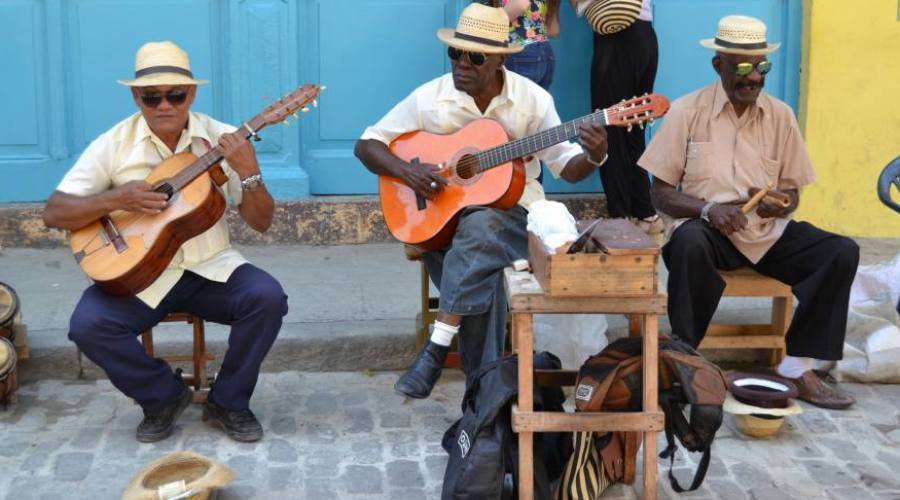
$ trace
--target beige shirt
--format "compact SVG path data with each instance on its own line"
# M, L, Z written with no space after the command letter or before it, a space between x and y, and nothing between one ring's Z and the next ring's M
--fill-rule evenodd
M551 95L530 80L504 68L504 85L500 94L494 97L483 115L469 94L456 90L450 72L419 87L391 110L379 121L365 130L360 139L375 139L387 145L397 137L408 132L421 130L437 134L449 134L457 131L473 120L484 118L494 119L504 127L511 140L519 139L556 126L561 123ZM527 209L531 203L544 198L543 186L536 180L541 170L540 159L546 164L554 177L558 178L569 160L582 152L581 147L571 142L564 142L536 152L526 163L526 184L523 194L518 203Z
M770 182L779 190L796 189L814 182L815 174L793 112L785 103L762 91L755 104L738 117L719 81L676 100L650 144L638 162L640 166L667 183L679 187L683 193L704 200L719 203L728 203L748 200L748 189L752 187L764 188ZM729 236L735 247L753 263L758 262L784 232L790 218L760 218L754 211L748 214L748 227ZM671 228L670 233L687 219L681 219Z
M192 112L189 117L188 128L182 133L174 153L152 132L141 114L137 113L119 123L92 142L57 187L58 191L77 196L95 195L133 180L144 180L154 167L175 153L188 152L201 156L217 143L220 135L234 131L234 127L214 120L202 114ZM178 281L186 269L213 281L225 282L237 267L247 262L242 255L231 247L227 225L224 216L209 230L185 242L157 280L136 296L154 309ZM225 191L235 205L240 205L242 193L239 176L222 161L222 167L228 178Z

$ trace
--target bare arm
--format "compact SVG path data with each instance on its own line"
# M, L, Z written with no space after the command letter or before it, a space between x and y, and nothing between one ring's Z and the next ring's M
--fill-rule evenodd
M233 169L242 180L253 175L259 174L260 171L254 148L242 134L235 132L220 136L219 143L222 149L223 155L228 162L229 167ZM264 185L253 191L243 191L239 208L239 213L244 221L252 228L261 233L266 231L272 223L274 211L274 201Z
M698 218L707 202L681 192L671 185L655 177L651 189L651 197L652 203L656 209L674 218ZM708 211L709 224L724 234L728 235L746 228L748 221L746 217L741 211L740 206L728 204L713 204Z
M59 191L54 192L46 204L42 215L44 223L48 227L66 230L76 230L116 210L125 210L153 214L159 213L166 205L166 195L152 190L152 186L144 181L132 181L115 188L95 195L85 196L80 196L69 194Z
M595 164L591 163L587 160L588 156L595 162L602 162L607 154L607 137L605 128L601 125L592 123L588 123L581 126L579 134L579 140L586 152L576 156L569 160L559 175L568 182L575 183L584 179L594 172L599 167Z
M359 139L355 145L354 153L367 169L377 175L394 177L400 179L418 193L428 199L432 199L449 183L446 179L438 174L438 166L430 164L420 164L418 168L411 165L393 154L384 143L373 139ZM436 187L432 187L432 183L436 183Z

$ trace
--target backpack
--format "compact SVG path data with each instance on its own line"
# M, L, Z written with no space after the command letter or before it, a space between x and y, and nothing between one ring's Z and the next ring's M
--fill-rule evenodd
M721 369L701 356L685 342L661 337L659 344L659 405L665 415L665 431L667 446L660 454L660 458L670 458L669 479L675 492L693 491L701 485L708 468L712 442L723 418L722 405L726 397L727 385ZM589 358L580 369L575 391L576 411L640 411L642 404L642 338L625 338L613 342L598 354ZM704 453L691 485L686 491L671 473L676 450L674 435L688 451ZM686 419L683 410L684 405L690 405L690 421Z
M442 445L449 455L442 490L442 499L469 499L476 500L517 498L518 440L511 428L511 405L518 393L517 356L510 356L484 365L469 376L469 382L462 403L463 416L450 427L443 436ZM535 499L550 498L550 483L558 478L565 463L568 441L563 433L534 434ZM563 411L564 394L559 387L537 387L534 393L535 409L541 411ZM534 355L534 368L539 369L561 369L560 361L553 354L541 352Z

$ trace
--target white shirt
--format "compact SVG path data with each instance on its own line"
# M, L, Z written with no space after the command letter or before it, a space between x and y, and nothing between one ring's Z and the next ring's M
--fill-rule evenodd
M453 82L452 74L448 73L421 86L400 102L375 124L367 128L360 139L374 139L388 145L397 137L408 132L421 130L437 134L447 134L454 133L473 120L484 118L494 119L503 126L511 140L523 138L561 124L551 95L531 80L503 68L504 84L500 94L494 97L483 114L471 96L456 89ZM563 142L538 152L526 162L526 185L518 204L527 209L531 203L544 198L544 189L537 179L540 172L540 159L546 164L554 177L558 178L569 160L583 151L580 146L570 142Z
M142 115L137 113L117 124L92 142L65 176L57 188L61 192L78 196L95 195L134 180L144 180L154 167L175 153L190 152L199 157L215 145L222 134L234 131L234 127L214 120L203 114L190 112L188 126L182 133L174 152L152 132ZM136 297L155 309L187 269L210 280L225 283L235 269L248 261L242 255L231 247L227 224L223 216L213 227L183 244L159 278ZM240 205L242 193L239 176L222 161L222 169L228 177L225 191L235 205Z

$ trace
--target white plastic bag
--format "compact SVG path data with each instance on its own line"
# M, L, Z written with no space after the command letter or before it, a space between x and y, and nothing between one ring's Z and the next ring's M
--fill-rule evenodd
M569 212L565 205L557 201L539 200L530 204L527 222L527 230L540 238L549 254L555 254L558 247L577 238L578 234L574 218Z
M589 356L596 354L608 344L608 339L606 333L608 325L605 314L535 314L533 318L534 345L536 351L548 351L560 358L563 369L577 370Z

